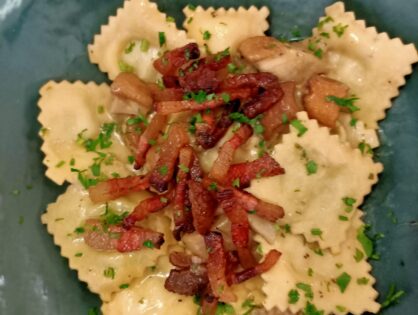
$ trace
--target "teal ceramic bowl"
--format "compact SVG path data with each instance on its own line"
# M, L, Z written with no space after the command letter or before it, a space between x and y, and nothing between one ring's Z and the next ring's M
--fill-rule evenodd
M122 3L122 0L0 0L0 247L0 314L7 315L88 314L89 308L101 306L99 298L88 291L85 284L78 280L75 272L69 269L67 260L61 257L58 249L39 220L48 203L52 202L65 189L55 185L44 177L43 157L40 151L41 142L37 135L39 129L37 101L39 88L46 80L77 80L103 82L107 79L96 67L88 62L86 47L100 28ZM385 121L380 124L382 145L375 157L385 165L385 170L373 192L366 201L367 222L372 225L371 234L383 232L386 236L376 244L382 259L373 262L378 291L384 296L392 282L407 292L400 304L381 312L388 315L418 315L418 166L418 73L416 69L394 103ZM406 42L418 43L418 0L346 0L347 8L356 12L358 17L366 19L380 31L388 32L392 37L399 36ZM268 5L271 11L271 34L278 36L289 33L297 25L305 36L316 23L325 6L334 1L328 0L305 1L301 0L246 0L242 1L226 0L199 1L193 0L192 3L212 6ZM182 21L181 10L189 1L158 1L160 9ZM396 223L390 215L392 211L396 214Z

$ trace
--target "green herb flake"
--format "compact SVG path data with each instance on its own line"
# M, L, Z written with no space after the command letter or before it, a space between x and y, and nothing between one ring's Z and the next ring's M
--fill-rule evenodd
M291 233L291 225L287 224L285 224L284 227L285 233Z
M181 171L185 173L189 173L190 169L184 165L183 164L179 164L178 167Z
M310 300L312 300L314 296L313 293L311 285L304 283L301 282L296 284L296 287L301 290L305 293L305 297Z
M151 240L147 240L143 242L143 245L148 248L154 248L154 245Z
M105 212L101 215L101 219L104 225L108 226L111 225L117 225L123 222L123 220L127 217L128 213L129 212L123 212L122 214L118 214L113 211L112 210L106 202Z
M291 304L296 304L299 300L299 292L297 290L293 289L288 292L288 303Z
M373 155L373 151L370 145L364 141L363 141L358 144L358 147L362 154L368 154Z
M286 113L283 113L281 118L282 124L287 124L289 123L289 119Z
M63 161L58 162L55 166L56 168L60 168L65 165L65 161L61 160Z
M290 122L290 123L298 132L297 136L300 137L304 135L308 130L309 129L305 127L300 120L296 119L295 119Z
M120 178L120 174L116 172L112 172L111 175L113 178Z
M254 299L253 298L249 298L245 300L241 305L242 308L247 309L243 315L248 315L252 314L253 309L257 307L256 306L254 303Z
M313 276L314 272L312 268L309 268L308 271L308 276L311 277Z
M146 39L142 39L140 43L140 48L141 52L146 52L148 51L150 46L150 42Z
M343 203L347 206L349 207L353 207L357 200L355 198L349 197L345 197L343 198L342 199Z
M105 111L105 109L103 105L99 105L97 108L98 115L99 114L103 114Z
M309 302L308 301L304 310L304 315L323 315L324 313L324 311L320 310L317 309L315 305Z
M315 161L311 160L307 162L306 165L307 174L310 175L315 174L317 171L318 166L317 165Z
M398 220L393 210L391 209L389 209L387 213L387 217L390 219L393 224L397 224L398 222Z
M83 234L85 232L85 228L83 227L79 227L75 228L74 232L77 234Z
M356 262L361 262L359 261L363 260L364 256L363 252L360 250L356 248L356 251L354 256L353 256Z
M336 33L339 38L342 37L345 32L345 31L348 27L348 25L344 25L344 26L340 23L338 24L333 26L333 28L332 28L334 33Z
M93 164L89 167L91 171L92 174L97 177L100 176L101 170L101 165L99 163L95 163Z
M158 32L158 36L159 42L160 47L164 46L166 42L166 36L164 32Z
M168 169L167 165L162 165L158 170L159 174L163 176L167 175L168 171Z
M240 186L240 180L241 179L237 178L233 180L232 185L234 187L239 188Z
M140 123L144 123L147 126L149 123L147 119L141 115L137 115L139 116L128 118L126 122L129 126L135 125Z
M340 305L336 305L336 309L340 312L346 312L346 307Z
M227 66L228 73L229 73L233 74L238 73L239 69L240 68L233 63L229 63Z
M123 284L122 284L118 287L121 289L125 289L129 288L129 284L125 283Z
M135 157L131 155L129 156L128 156L127 160L128 158L128 163L132 164L133 163L135 162Z
M160 200L162 203L168 203L169 200L167 200L169 199L165 197L161 197Z
M363 226L359 228L357 234L357 240L359 241L363 248L364 252L365 253L367 257L371 257L373 253L373 243L365 233L365 227Z
M312 52L317 58L322 59L323 55L323 51L322 48L318 47L316 43L310 41L308 44L308 50Z
M339 220L342 221L348 221L349 220L347 216L341 215L339 215Z
M234 315L235 313L235 311L232 305L226 303L220 302L218 302L216 310L215 315Z
M222 93L221 96L222 100L226 103L230 102L230 95L227 93Z
M263 255L264 252L263 251L262 245L260 244L258 244L256 248L256 252L261 255Z
M109 267L107 268L103 271L103 275L107 278L114 279L115 277L115 269L113 267Z
M209 40L211 38L211 34L210 32L206 30L206 31L203 32L202 36L203 40Z
M187 7L189 10L194 11L196 10L196 6L192 4L188 4Z
M336 284L337 284L339 288L341 293L344 293L351 280L351 276L345 272L343 272L336 280Z
M359 120L353 117L350 121L350 123L349 123L351 127L355 127L358 121Z
M224 50L219 52L214 55L214 60L217 62L221 61L224 58L230 56L229 47L228 47Z
M311 233L313 236L317 236L321 237L323 232L322 231L321 229L317 228L313 228L311 229Z
M324 99L328 102L332 102L339 106L344 108L348 108L350 112L355 112L360 110L361 109L353 104L360 98L354 97L356 96L345 98L341 98L333 95L329 95Z
M83 255L83 253L82 252L78 252L73 256L78 257L82 257Z
M330 34L327 32L322 32L321 31L320 36L328 39L330 38Z
M213 182L209 184L208 189L208 190L212 191L216 191L218 190L217 183L215 182Z
M71 159L69 163L70 166L74 166L76 161L74 160L76 159L72 158Z
M357 284L360 285L367 285L369 283L369 279L365 277L361 277L363 278L358 278L357 280Z
M249 119L248 117L241 113L237 112L234 112L229 115L230 119L237 122L249 124L253 129L255 134L261 134L264 132L264 128L260 121L262 119L262 115L258 115L258 116L252 119Z
M131 41L127 46L124 51L126 55L127 54L130 54L133 50L136 44L135 42Z
M248 210L247 213L250 214L256 214L256 210L252 209L254 210Z
M191 17L187 20L187 24L188 24L192 23L193 19L193 17Z
M130 73L134 72L134 67L128 64L121 60L120 59L118 63L119 69L121 72Z
M320 21L317 25L318 30L322 30L323 26L328 23L332 22L335 20L332 17L328 16L325 17L325 18Z
M166 18L166 22L171 23L175 23L175 21L174 17L168 16Z
M389 288L389 291L385 299L381 304L381 308L383 309L388 308L388 307L399 303L400 298L405 295L406 292L403 290L397 290L395 285L393 284L391 284Z
M90 308L88 311L88 315L99 315L100 313L97 307L92 307L94 308Z
M319 256L324 256L324 254L322 250L320 249L322 248L315 248L317 249L313 249L314 253L318 255Z

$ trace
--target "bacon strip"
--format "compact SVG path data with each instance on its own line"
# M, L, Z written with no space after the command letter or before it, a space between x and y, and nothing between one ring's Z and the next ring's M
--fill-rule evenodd
M243 112L247 117L252 119L259 115L263 113L270 108L275 104L280 101L284 94L281 88L278 85L278 87L267 90L260 94L255 97L243 105Z
M151 109L153 102L151 92L148 87L146 83L142 81L139 77L132 73L122 72L115 78L111 85L111 90L112 94L122 98L131 100L147 108L147 109Z
M202 298L202 308L201 306L202 315L216 315L218 304L218 299L212 295L204 295Z
M183 123L178 123L172 125L169 131L168 137L166 141L162 144L160 149L159 158L155 167L151 172L150 181L151 186L157 191L161 193L168 189L168 185L171 180L173 176L177 159L179 155L180 149L189 143L189 138L186 129L186 125Z
M250 247L250 227L247 213L240 204L236 201L234 197L234 193L232 189L227 189L223 191L218 193L217 196L218 201L220 201L220 205L224 211L228 218L231 223L231 232L232 240L237 249L240 261L242 266L245 268L255 267L256 261L251 252Z
M235 278L233 283L235 284L243 282L249 279L257 276L270 270L277 262L281 255L281 253L276 250L272 249L266 256L263 262L256 265L255 267L244 270L240 272L236 273Z
M154 61L154 66L157 71L164 75L177 75L177 70L182 66L187 63L191 60L196 59L200 57L200 51L196 43L190 43L186 45L164 53L163 56Z
M167 116L156 114L152 119L148 126L144 132L141 136L138 143L137 148L135 160L135 168L138 169L142 167L145 162L147 153L150 147L150 141L156 141L159 135L165 127L167 122Z
M181 236L181 233L190 233L194 231L192 214L190 208L186 208L187 186L187 182L190 175L190 169L192 166L194 158L194 153L192 147L185 147L180 150L179 157L179 169L177 175L177 185L175 189L173 216L174 226L173 234L176 240L180 240Z
M278 78L274 75L270 73L264 72L260 72L258 73L251 73L235 75L227 77L221 84L221 89L224 90L236 89L245 88L251 88L256 87L265 89L276 88L279 86L279 82Z
M150 214L158 211L164 208L168 205L169 201L168 195L160 196L157 195L146 199L141 201L128 216L124 219L123 224L125 228L132 228L135 224L135 223L144 219Z
M219 150L219 154L210 171L209 176L210 177L222 183L227 174L229 168L232 162L234 154L237 148L243 144L251 137L252 133L252 128L247 125L242 125L233 136L232 138L223 144Z
M209 191L204 188L202 184L193 180L188 180L189 190L189 196L191 203L192 207L193 223L195 230L202 235L205 235L210 229L213 223L216 209L216 202Z
M147 229L138 227L134 227L128 230L119 225L111 225L104 227L99 219L91 219L86 222L86 231L84 235L84 240L88 246L98 250L116 250L120 252L129 252L139 250L145 246L144 243L148 241L147 247L151 247L160 248L164 242L164 238L163 234Z
M226 103L223 99L222 96L223 93L217 93L213 99L209 100L199 103L193 100L171 101L155 102L155 108L156 112L162 115L167 115L171 114L190 110L199 111L209 109L213 109L223 105ZM248 98L253 95L254 91L250 88L246 88L242 89L238 89L230 90L226 92L229 96L230 101L237 99L244 99Z
M235 180L239 180L239 185L240 189L248 187L253 179L262 177L266 177L284 174L285 171L270 155L266 154L264 156L258 159L251 162L240 163L231 165L229 169L227 174L227 178L225 181L228 185L232 185Z
M183 98L184 92L182 88L176 87L170 88L164 87L166 88L160 88L157 84L153 83L149 83L147 84L151 92L154 101L156 102L169 101L182 100Z
M94 186L88 188L90 199L95 203L104 202L116 199L120 197L124 196L133 192L137 192L149 188L149 176L142 177L138 176L130 176L123 178L115 178L107 180L108 181L101 182Z
M288 123L296 117L296 113L299 111L299 107L296 102L295 96L295 92L296 86L295 82L286 82L280 84L282 91L283 89L284 94L280 101L273 105L271 108L264 112L261 122L264 127L264 139L269 140L275 136L279 135L288 131Z
M205 243L208 253L207 267L210 286L214 296L220 300L224 302L234 302L237 298L229 286L226 279L227 259L227 255L223 245L223 239L222 235L218 232L213 232L213 231L204 236Z

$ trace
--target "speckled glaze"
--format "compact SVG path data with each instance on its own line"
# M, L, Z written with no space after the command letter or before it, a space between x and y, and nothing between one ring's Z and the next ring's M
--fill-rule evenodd
M86 51L86 46L109 16L122 4L122 0L0 0L0 254L0 314L5 315L87 314L89 309L101 305L98 297L88 291L85 284L78 281L76 273L68 268L67 260L61 257L52 239L40 222L40 216L48 203L54 201L64 188L58 187L43 176L44 168L40 151L41 142L37 135L40 126L37 121L38 109L36 105L39 87L47 80L77 80L103 82L107 80L94 65L89 64ZM372 224L372 233L383 232L386 238L378 242L377 250L381 255L381 260L374 262L374 275L378 278L377 288L384 296L391 282L408 292L400 304L383 312L388 315L418 315L418 219L418 83L418 72L416 68L387 117L380 125L382 144L375 157L386 165L380 181L364 206L367 214L367 222ZM331 0L262 0L250 1L218 0L206 1L158 1L160 8L178 19L179 25L182 18L181 8L188 3L217 6L268 5L271 10L271 33L277 36L290 32L295 25L299 26L303 34L307 34ZM348 9L356 11L358 17L367 19L368 23L393 36L400 36L407 42L418 44L418 0L353 0L346 2ZM388 216L390 209L396 213L398 223L394 224Z

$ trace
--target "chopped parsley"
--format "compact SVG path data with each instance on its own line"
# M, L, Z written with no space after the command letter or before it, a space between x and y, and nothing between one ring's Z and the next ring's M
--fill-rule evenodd
M154 248L154 245L151 240L147 240L143 242L143 245L148 248Z
M308 271L308 276L311 277L313 276L314 272L312 268L309 268Z
M171 23L175 23L175 21L174 17L168 16L167 15L166 20L167 22Z
M211 38L211 34L210 32L206 30L207 31L203 32L202 36L203 40L209 40Z
M342 98L332 95L330 95L325 98L326 101L335 103L337 105L344 108L349 108L347 109L351 112L355 112L360 110L360 108L354 105L354 102L360 99L356 97L355 96L346 98Z
M341 293L344 293L351 280L351 276L345 272L344 272L336 279L336 283L339 287Z
M305 293L305 297L310 300L314 297L311 285L304 283L301 282L296 284L296 287L301 290Z
M162 165L158 170L159 174L163 176L167 175L168 171L168 169L167 165Z
M283 113L281 118L282 124L288 124L289 122L289 121L288 117L286 113Z
M235 74L241 72L242 68L240 67L239 67L233 63L229 63L227 66L228 73Z
M164 46L166 42L166 37L164 32L158 32L159 43L160 47Z
M208 94L203 90L199 90L197 93L193 92L189 92L187 93L183 96L183 100L191 100L196 102L199 104L206 102L204 101L209 101L214 99L216 95L213 93Z
M92 307L94 308L90 308L88 311L88 315L99 315L100 313L97 307Z
M322 37L329 39L330 38L330 34L327 32L321 32L319 35Z
M107 278L114 279L115 277L115 269L113 267L109 267L107 268L103 271L103 275Z
M304 315L323 315L324 313L324 311L320 310L317 309L315 305L310 303L311 302L307 302L306 306L304 310Z
M396 286L393 284L391 284L387 295L386 296L385 300L382 302L381 307L383 309L388 308L388 307L396 304L399 303L399 299L406 293L404 290L396 290Z
M248 210L247 213L252 214L256 214L256 210L254 209L252 210Z
M195 114L197 115L192 116L189 122L190 125L188 129L191 134L194 134L196 131L196 124L198 123L202 123L203 121L202 117L200 113Z
M150 42L146 39L142 39L140 45L140 49L142 52L146 52L148 51L150 46Z
M339 215L339 220L342 221L348 221L349 220L347 216Z
M77 234L83 234L85 232L85 228L83 227L79 227L75 228L74 232Z
M318 47L317 45L319 41L319 40L315 42L309 41L308 46L308 50L310 50L317 58L322 59L323 55L323 51L322 48Z
M217 62L221 61L224 58L230 56L229 47L228 47L224 50L219 52L214 55L214 60Z
M113 225L117 225L123 222L123 220L127 217L129 213L128 212L124 212L121 214L120 215L116 213L111 210L107 203L106 202L105 212L101 215L101 219L104 225L106 226Z
M363 141L358 144L358 147L362 154L368 154L373 155L373 151L370 145L364 141Z
M229 94L224 92L224 93L221 94L222 101L223 100L225 103L229 103L230 101L230 96Z
M83 253L82 252L78 252L73 256L78 257L82 257Z
M315 174L317 171L318 166L317 165L315 161L311 160L309 160L306 164L306 168L308 176L309 175Z
M322 231L321 229L317 228L313 228L312 227L311 232L312 235L321 237L323 232Z
M124 50L125 54L128 54L132 52L136 44L135 42L131 41L128 45Z
M351 127L355 127L358 121L359 120L353 117L350 121L350 123L349 123Z
M334 20L332 17L328 16L326 16L325 18L320 21L317 25L318 30L321 30L325 24L335 21Z
M256 251L257 253L261 255L263 255L264 252L263 251L262 245L260 243L258 246L257 244Z
M162 203L168 203L168 199L165 197L161 197L160 200Z
M63 161L58 162L55 166L56 168L60 168L65 165L65 161L61 160Z
M132 164L133 163L135 162L135 157L131 155L129 156L128 157L128 163Z
M338 24L333 26L333 28L332 28L334 33L337 34L338 37L342 37L345 31L348 27L348 25L344 25L344 26L340 23Z
M300 120L296 119L295 119L290 122L290 123L298 132L297 136L300 137L304 135L308 130L309 129L305 127Z
M116 125L115 123L104 123L101 127L100 132L97 138L95 139L84 139L82 135L83 132L79 133L77 141L82 141L82 145L84 146L87 151L96 151L98 148L103 149L108 148L113 144L111 140L111 138L112 134L115 129Z
M189 10L194 11L196 10L196 6L192 4L188 4L187 6Z
M258 116L252 119L249 119L248 117L241 113L237 112L232 112L229 116L230 119L237 122L242 123L246 123L250 125L253 129L255 134L261 134L264 132L264 128L260 121L262 117L262 115L258 115Z
M322 248L315 248L317 249L313 249L314 253L320 256L324 256L324 254L322 250L320 249Z
M287 224L285 224L284 227L286 233L291 233L291 225Z
M105 109L103 105L99 105L101 106L98 106L97 111L99 114L103 114L105 111Z
M130 126L135 125L140 123L144 123L146 125L150 124L149 123L147 119L143 116L142 115L138 115L138 116L127 119L126 123Z
M241 179L237 178L233 180L232 185L234 187L239 188L240 186L240 180Z
M336 305L336 309L340 312L345 312L346 311L346 307L340 305Z
M357 240L359 241L363 248L364 252L365 253L367 257L371 257L373 253L373 243L365 233L365 227L363 226L364 227L360 227L357 233Z
M118 65L121 72L131 73L134 72L134 67L128 64L121 60L119 60Z
M248 308L243 315L248 315L252 314L253 309L257 307L256 306L254 303L254 299L252 298L248 298L241 304L242 308L246 309Z
M355 253L354 258L356 262L361 262L359 261L363 260L364 256L363 252L360 250L356 248L356 252Z
M291 304L296 304L299 300L299 292L297 290L293 289L288 292L288 303Z
M356 199L355 199L351 197L346 197L342 198L343 203L347 206L345 210L345 211L349 213L350 212L353 210L353 207L356 202Z
M360 285L367 285L369 283L369 279L365 277L361 277L363 278L358 278L357 280L357 284Z
M121 289L125 289L129 287L129 284L125 283L123 284L122 284L118 287Z
M218 189L217 184L216 182L212 182L208 187L209 190L212 191L217 191Z
M258 144L258 157L261 157L265 155L266 149L265 140L260 140ZM261 178L263 172L263 168L261 171L257 173L256 177L259 178Z
M192 23L193 19L193 17L191 17L187 20L187 24L188 24Z
M190 169L184 165L183 164L179 164L178 167L181 171L185 173L189 173Z
M226 303L220 302L218 302L215 315L234 315L235 313L235 311L232 305Z

